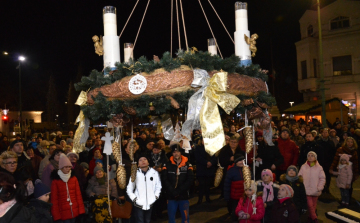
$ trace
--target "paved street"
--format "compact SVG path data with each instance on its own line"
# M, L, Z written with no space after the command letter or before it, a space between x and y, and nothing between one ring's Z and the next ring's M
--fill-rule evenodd
M218 191L213 190L211 191L218 194L211 195L212 203L209 204L205 202L203 204L199 205L196 204L198 198L194 197L190 199L190 222L195 223L214 223L227 222L232 223L227 213L226 203L223 199L219 200L218 198L219 196ZM319 201L317 206L317 210L319 222L324 222L329 223L333 222L325 217L325 212L336 210L339 203L333 199L333 201L329 202L323 202ZM336 186L336 178L333 177L331 183L330 192L336 199L340 199L340 190ZM353 196L356 200L360 201L360 180L357 180L353 185L354 187ZM181 218L179 214L176 220L177 223L181 223ZM166 217L167 213L163 213L165 214L162 223L167 223ZM325 201L328 196L327 195L323 195Z

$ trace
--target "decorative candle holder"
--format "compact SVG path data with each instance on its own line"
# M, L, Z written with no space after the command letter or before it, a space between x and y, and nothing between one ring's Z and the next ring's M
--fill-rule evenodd
M210 38L209 40L208 38L208 51L212 56L217 55L217 50L216 43L214 38Z
M250 32L248 29L247 2L236 2L235 5L235 16L236 30L234 34L235 44L235 55L240 57L241 61L240 62L240 66L247 66L251 64L251 54L249 46L246 42L245 39L245 35L249 37L250 37Z
M119 38L117 35L117 25L116 12L116 8L112 6L105 6L103 9L103 16L104 30L103 43L104 53L103 57L104 61L104 67L110 67L111 71L116 69L115 63L120 62L120 45ZM104 74L107 75L107 73Z
M124 61L125 63L129 63L131 57L132 60L133 58L133 50L134 46L133 43L124 43Z

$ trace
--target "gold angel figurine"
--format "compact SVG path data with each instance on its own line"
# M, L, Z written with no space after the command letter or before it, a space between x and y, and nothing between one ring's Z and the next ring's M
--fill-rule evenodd
M97 54L100 56L104 55L103 54L103 39L101 35L100 38L96 35L95 34L92 38L93 42L94 42L95 52Z
M256 38L257 40L259 36L256 33L252 35L251 36L250 38L245 35L247 34L244 34L245 42L250 45L249 47L250 51L251 49L252 55L250 56L255 57L256 51L257 53L256 42Z

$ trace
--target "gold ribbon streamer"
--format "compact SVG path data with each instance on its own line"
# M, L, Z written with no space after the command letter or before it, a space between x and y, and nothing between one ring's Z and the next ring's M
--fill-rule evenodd
M79 123L78 127L75 133L74 139L73 152L75 152L79 154L81 152L85 149L85 145L86 141L89 136L88 130L90 122L84 115L83 111L81 109L80 112L77 118L76 119L75 123ZM83 91L82 90L75 104L81 106L86 105L87 99L87 92Z
M205 150L211 155L215 154L219 150L225 145L225 137L222 124L219 110L217 105L223 108L228 115L241 101L234 95L226 93L227 83L227 72L219 72L214 74L212 78L209 81L208 87L204 90L204 94L205 100L203 105L200 111L200 122L201 126L202 134L204 141Z

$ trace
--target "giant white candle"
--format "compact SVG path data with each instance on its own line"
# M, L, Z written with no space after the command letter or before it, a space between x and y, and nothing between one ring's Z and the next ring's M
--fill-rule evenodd
M250 37L250 33L248 29L247 7L247 3L245 2L236 2L235 5L235 20L236 30L234 34L235 46L235 55L239 57L240 57L242 66L243 65L247 64L245 65L251 64L251 53L249 47L250 46L246 43L244 35Z
M117 25L116 12L116 8L112 6L105 6L103 9L103 14L104 32L103 43L104 53L103 57L104 61L104 67L109 67L113 70L117 68L115 68L115 63L120 61L120 44L119 39L117 35Z
M217 49L215 41L213 38L209 38L211 39L208 39L208 52L212 55L217 55Z
M129 62L130 58L133 59L133 44L131 43L124 43L124 62L127 63Z
M117 35L117 29L116 14L112 13L106 13L103 15L104 27L104 34L105 36L112 35Z
M244 30L248 30L248 25L247 10L245 9L239 9L235 11L236 25L236 31Z

